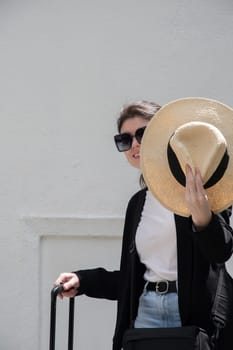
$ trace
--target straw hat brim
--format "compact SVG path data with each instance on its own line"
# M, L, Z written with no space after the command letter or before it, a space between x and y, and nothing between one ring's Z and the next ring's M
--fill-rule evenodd
M229 163L223 177L214 185L206 190L210 203L212 212L219 212L230 206L233 202L233 109L223 103L207 98L192 97L175 100L162 107L154 116L150 121L144 133L141 145L141 168L144 179L149 189L152 193L160 202L165 207L175 213L182 216L189 216L190 214L185 202L185 187L178 183L170 170L167 157L167 147L170 137L179 126L192 121L202 121L213 125L219 129L227 141L227 149L229 157Z

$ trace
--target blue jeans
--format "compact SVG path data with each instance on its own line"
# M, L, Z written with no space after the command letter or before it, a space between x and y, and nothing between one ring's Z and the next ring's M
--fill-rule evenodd
M139 300L138 314L135 321L134 328L151 328L174 327L180 327L181 323L178 305L178 293L172 293L160 294L154 291L147 291L145 288Z

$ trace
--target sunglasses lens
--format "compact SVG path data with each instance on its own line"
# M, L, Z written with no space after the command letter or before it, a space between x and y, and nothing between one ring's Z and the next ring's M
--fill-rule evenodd
M136 139L139 144L141 144L141 141L146 127L141 127L143 128L140 128L136 131L135 136Z
M130 149L132 145L133 136L127 133L122 133L124 134L119 134L114 136L115 143L118 150L118 151L123 152L124 152ZM138 128L135 134L135 137L138 143L141 144L141 141L146 127Z
M114 138L118 151L123 152L129 150L131 146L132 142L132 137L128 134L117 134L119 135L115 135Z

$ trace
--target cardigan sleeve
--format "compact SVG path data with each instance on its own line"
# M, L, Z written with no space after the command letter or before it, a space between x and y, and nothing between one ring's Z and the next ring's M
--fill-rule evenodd
M112 271L108 271L102 267L94 268L95 269L80 270L75 272L79 278L80 282L80 287L77 294L78 295L84 294L90 297L107 299L112 300L118 300L121 298L128 283L129 261L129 255L131 243L138 223L140 218L140 214L143 206L144 205L146 189L144 189L137 192L130 200L127 207L125 219L124 230L122 240L122 244L120 264L120 270Z
M233 231L229 223L231 214L231 208L228 209L220 213L213 213L211 221L205 229L198 232L193 232L193 234L198 243L204 257L211 263L223 263L227 261L231 257L233 250Z
M100 268L96 268L84 270L80 270L75 272L80 280L80 287L77 294L78 295L84 294L90 297L97 298L102 298L112 300L116 300L118 299L120 272L118 271L108 271L103 268L98 267Z

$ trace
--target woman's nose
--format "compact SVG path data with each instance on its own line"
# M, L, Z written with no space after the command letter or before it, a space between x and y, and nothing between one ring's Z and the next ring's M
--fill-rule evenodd
M132 147L134 147L140 145L140 144L137 140L135 136L133 136L132 143Z

